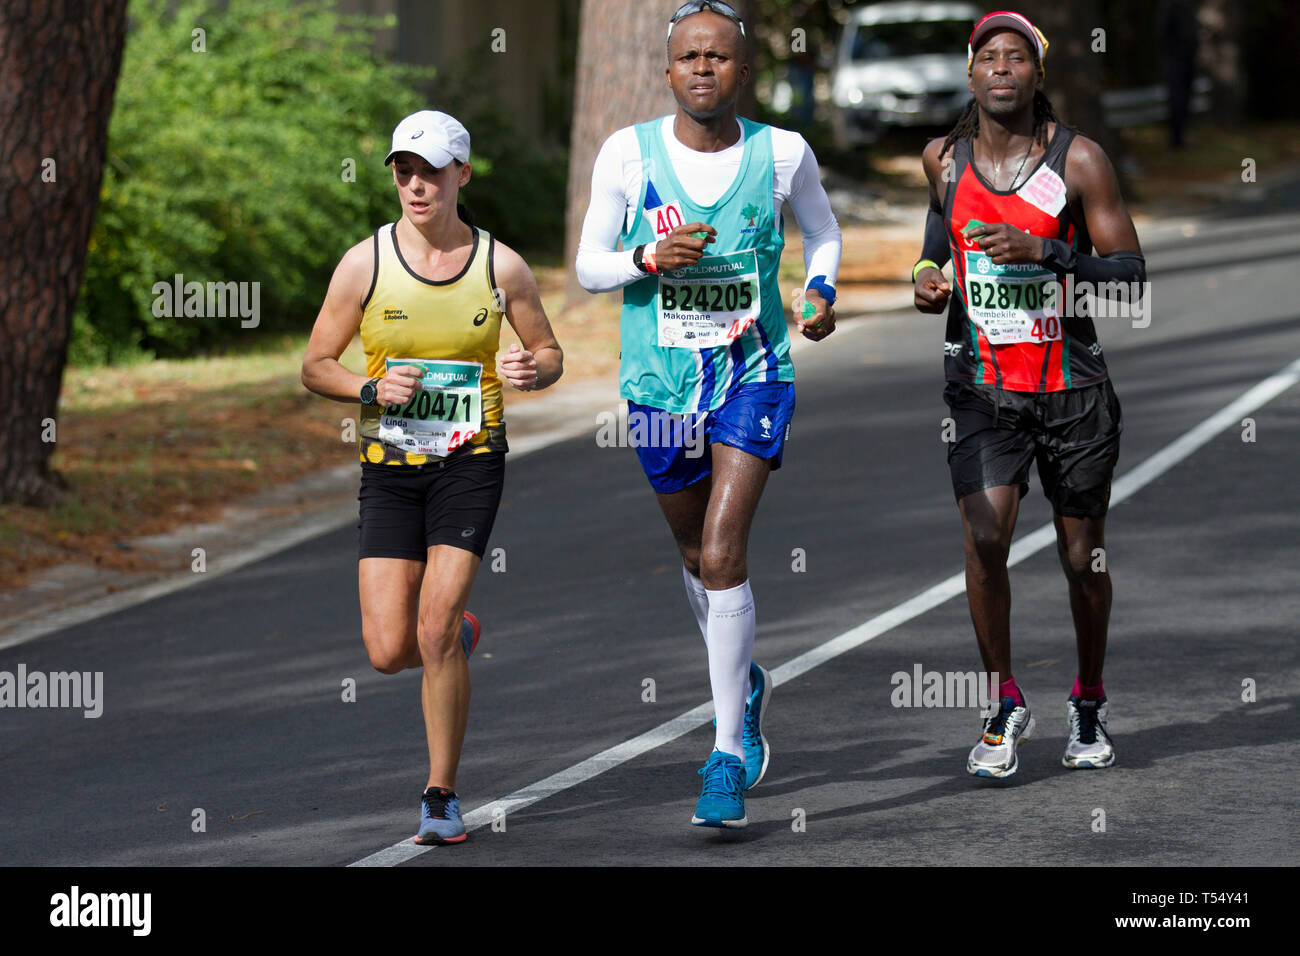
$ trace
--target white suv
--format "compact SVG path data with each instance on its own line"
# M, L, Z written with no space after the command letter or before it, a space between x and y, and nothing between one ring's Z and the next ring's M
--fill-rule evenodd
M853 10L841 37L831 78L834 134L840 148L876 141L888 126L946 125L954 122L969 99L966 49L971 31L982 12L974 4L957 2L884 2Z

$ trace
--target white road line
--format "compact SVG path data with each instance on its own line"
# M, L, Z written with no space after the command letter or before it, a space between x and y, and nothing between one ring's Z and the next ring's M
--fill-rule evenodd
M711 702L696 707L636 737L608 749L525 788L474 809L463 816L467 831L489 824L498 816L531 805L572 787L703 726L714 716ZM1112 484L1111 504L1120 503L1194 453L1221 432L1300 381L1300 358L1280 372L1264 380L1138 465ZM941 604L965 591L964 570L893 608L779 666L771 672L774 686L787 682L840 655L854 649ZM1013 567L1056 540L1053 524L1049 522L1013 542L1007 565ZM349 865L361 867L398 865L430 850L407 839Z

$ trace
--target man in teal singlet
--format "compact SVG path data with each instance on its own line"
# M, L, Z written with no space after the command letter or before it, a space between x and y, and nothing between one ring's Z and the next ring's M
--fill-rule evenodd
M770 752L760 724L772 683L766 671L752 662L755 612L745 557L749 530L769 472L779 467L794 405L794 370L777 274L782 248L782 206L789 205L803 231L808 278L796 302L797 329L817 341L834 331L834 283L840 256L840 234L819 179L815 158L800 135L736 117L736 94L750 72L743 61L743 22L726 3L695 1L680 8L669 23L667 80L679 105L676 114L617 131L603 146L593 172L592 196L576 264L580 282L593 293L623 288L620 384L637 452L682 554L685 588L707 647L716 718L715 747L701 772L705 785L691 823L711 827L745 827L744 791L762 779Z

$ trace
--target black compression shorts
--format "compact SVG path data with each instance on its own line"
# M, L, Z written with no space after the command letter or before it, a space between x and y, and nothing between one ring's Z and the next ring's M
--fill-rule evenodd
M1030 466L1036 459L1045 494L1058 515L1080 518L1105 516L1108 509L1112 476L1118 459L1122 420L1119 402L1108 379L1088 387L1043 393L1010 391L950 381L943 394L955 422L955 441L949 446L948 459L956 499L996 486L1019 485L1021 497L1027 492Z
M427 561L427 548L437 545L451 545L483 556L492 529L503 490L505 453L458 454L420 466L363 463L359 502L359 558L382 557Z

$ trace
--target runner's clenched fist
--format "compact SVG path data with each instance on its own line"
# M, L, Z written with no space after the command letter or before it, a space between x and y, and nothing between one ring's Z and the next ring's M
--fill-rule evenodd
M914 288L914 306L921 312L936 314L942 314L946 308L952 291L951 287L941 271L933 267L927 266L919 271Z
M657 268L661 272L695 264L703 255L707 245L715 241L716 229L704 223L696 222L679 226L656 244L654 252ZM707 238L702 239L695 236L694 233L708 233Z

